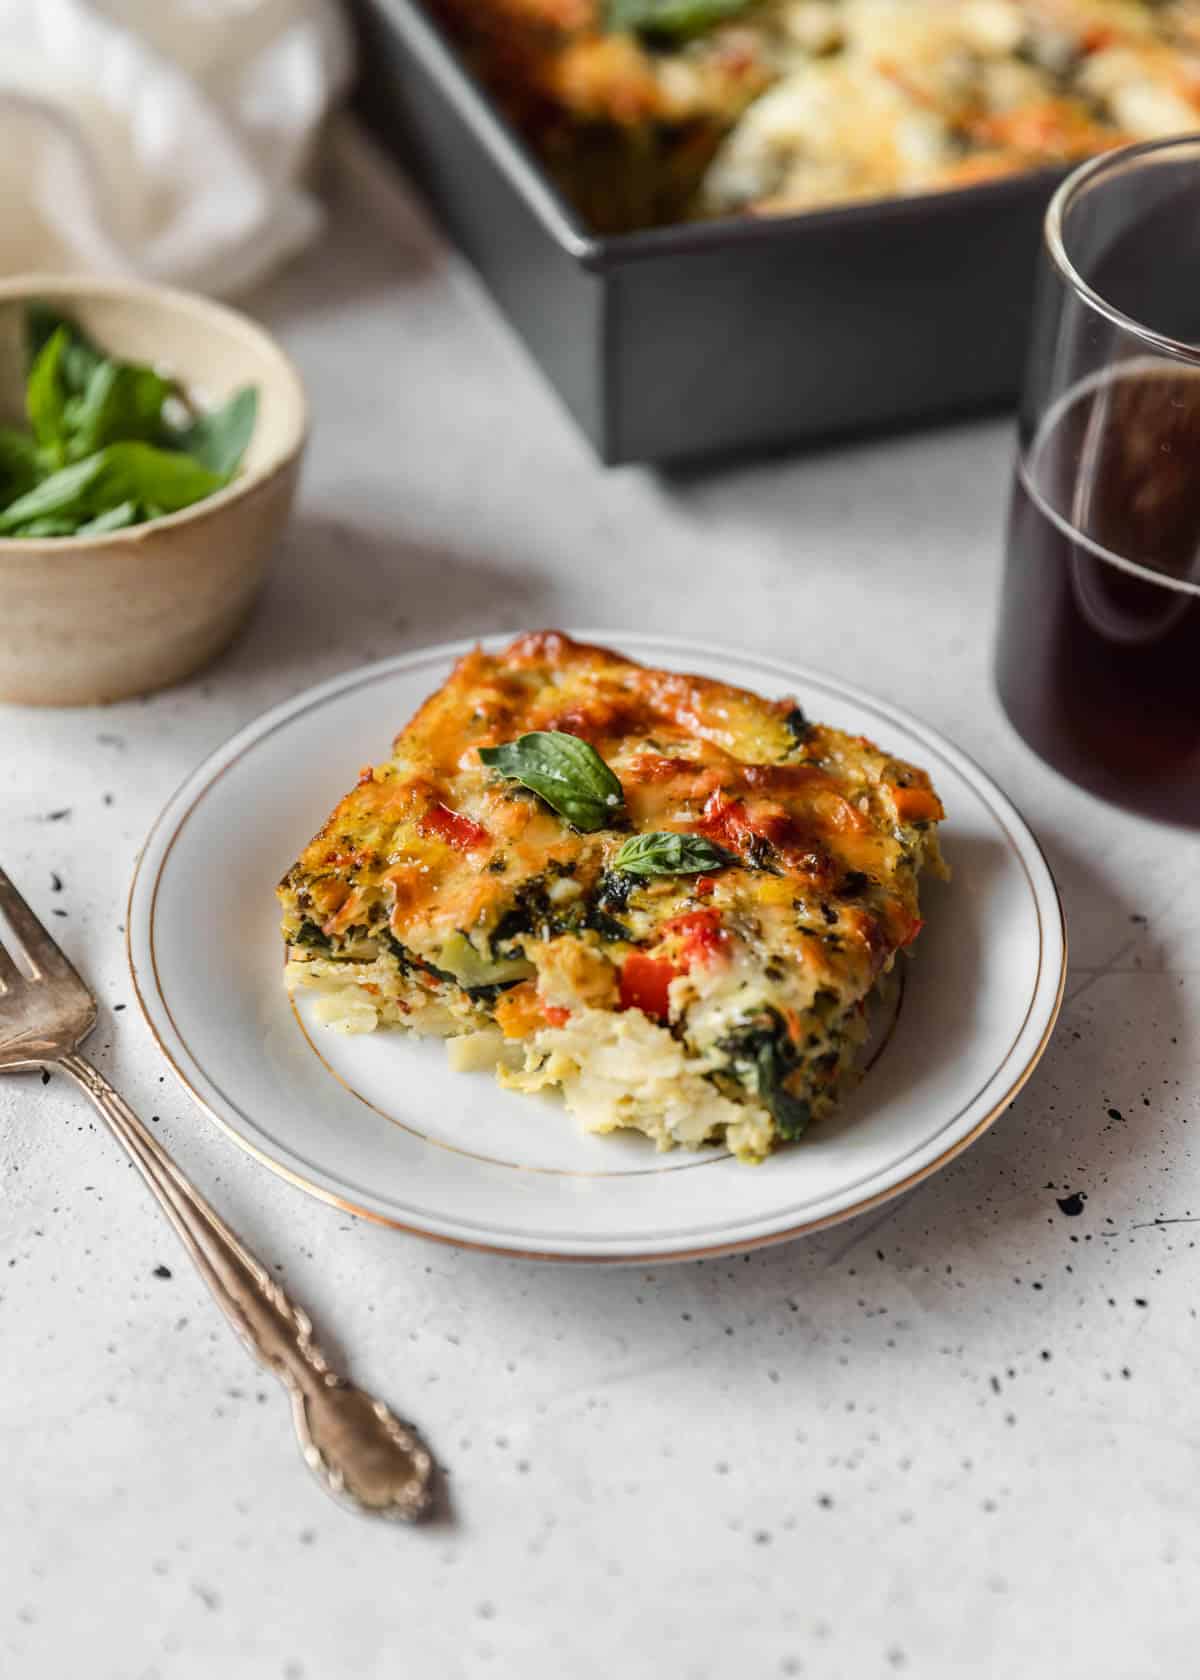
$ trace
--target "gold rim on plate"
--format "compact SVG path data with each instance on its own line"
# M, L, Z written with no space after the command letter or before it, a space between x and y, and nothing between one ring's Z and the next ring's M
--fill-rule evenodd
M453 1236L378 1212L321 1185L265 1151L232 1126L197 1087L160 1034L141 986L133 951L134 902L147 850L180 796L198 772L193 772L167 803L138 853L128 896L125 933L126 954L138 1006L156 1045L191 1098L240 1149L284 1180L325 1203L382 1226L452 1247L513 1258L575 1264L658 1264L744 1253L775 1245L848 1221L900 1196L940 1170L979 1139L1016 1099L1042 1058L1059 1018L1066 982L1068 937L1061 896L1040 844L1017 812L1027 837L1044 868L1054 899L1063 953L1055 996L1042 1034L1017 1077L973 1127L934 1158L899 1181L838 1210L763 1235L665 1251L623 1251L618 1254L582 1254ZM428 663L451 661L476 643L467 640L399 656L325 682L309 694L283 703L271 728L257 733L204 780L175 824L151 884L148 932L154 991L180 1044L192 1055L160 984L155 947L155 914L160 883L174 845L200 801L248 752L310 707L356 687ZM650 646L670 645L682 655L748 662L866 707L886 722L895 721L868 696L809 672L793 670L764 656L738 654L736 650L645 635L577 632L580 639ZM1002 815L989 805L989 812L1001 829L1027 880L1037 917L1038 959L1026 1011L1000 1067L1015 1050L1035 1005L1041 983L1045 946L1041 904L1026 862ZM342 1087L376 1113L383 1113L333 1071L312 1043L292 1005L298 1027L320 1061ZM412 1134L471 1159L489 1160L419 1133ZM990 779L961 749L953 748L990 787ZM872 1064L887 1046L899 1014L899 1007ZM900 723L925 733L927 729L901 712ZM546 1171L508 1162L488 1161L517 1170ZM720 1154L690 1165L714 1165L727 1157ZM231 742L225 741L206 762L219 758ZM255 726L259 718L237 731L231 740Z

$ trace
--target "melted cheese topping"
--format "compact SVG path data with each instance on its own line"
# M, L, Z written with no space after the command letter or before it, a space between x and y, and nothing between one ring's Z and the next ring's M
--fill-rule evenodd
M793 701L771 701L705 678L651 669L547 631L522 637L500 655L471 651L397 738L392 759L364 772L281 886L287 938L295 940L304 923L335 943L387 930L416 958L457 975L465 986L485 984L496 956L490 937L531 887L539 891L543 914L570 918L571 902L589 902L631 829L704 833L748 861L711 877L669 876L639 881L611 920L619 929L614 957L629 945L656 948L670 959L689 938L668 925L698 908L720 917L726 945L780 960L801 1003L823 985L860 997L917 926L916 875L930 824L943 814L925 773L890 757L866 739L792 721ZM535 730L562 730L589 741L621 780L627 818L622 829L579 835L535 796L483 766L477 750ZM480 959L474 974L463 972L464 945ZM537 963L537 952L525 938L523 955Z
M1075 160L1132 140L1192 132L1200 123L1200 3L1196 0L761 0L677 40L611 31L602 0L433 0L513 115L600 230L692 214L720 214L743 209L780 213L892 194L928 191ZM597 135L608 132L609 152L597 153Z
M807 722L792 700L771 701L711 679L652 669L545 631L522 637L496 656L474 649L398 736L390 759L365 771L281 884L289 984L318 988L328 1023L352 1032L399 1025L444 1035L476 1034L504 1049L503 1079L526 1091L556 1084L590 1127L636 1126L664 1147L719 1136L752 1158L829 1106L864 1033L864 1003L897 952L918 933L917 876L924 863L940 870L935 830L943 809L924 772L890 756L866 739ZM590 743L619 779L624 802L600 832L579 833L534 794L482 763L480 750L538 730L567 732ZM660 830L707 837L730 859L704 875L629 876L614 865L629 835Z

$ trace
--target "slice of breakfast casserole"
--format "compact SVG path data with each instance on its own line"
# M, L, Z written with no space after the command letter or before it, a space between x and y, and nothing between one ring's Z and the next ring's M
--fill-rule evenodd
M458 1066L495 1065L502 1083L527 1092L555 1086L590 1131L635 1127L664 1147L722 1140L743 1159L759 1159L831 1106L865 1036L867 999L920 928L916 878L924 864L943 874L935 830L944 812L926 774L859 738L808 721L792 700L771 701L716 681L648 667L546 631L521 637L501 653L469 652L396 740L392 758L366 770L280 885L289 986L317 988L319 1018L350 1033L399 1026L454 1039Z

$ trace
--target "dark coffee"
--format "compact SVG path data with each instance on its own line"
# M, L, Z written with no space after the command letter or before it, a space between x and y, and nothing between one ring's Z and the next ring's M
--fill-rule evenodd
M1030 745L1055 767L1103 796L1174 821L1200 826L1200 373L1140 358L1072 389L1049 411L1036 438L1022 449L1011 509L997 661L998 693L1011 720Z

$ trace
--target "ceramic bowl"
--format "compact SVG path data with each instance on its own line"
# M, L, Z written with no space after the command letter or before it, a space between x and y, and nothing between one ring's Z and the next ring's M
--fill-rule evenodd
M258 388L259 406L255 430L239 473L227 488L188 508L118 532L90 537L0 541L0 701L64 706L109 701L157 689L197 671L229 642L254 603L292 504L307 431L307 402L297 370L265 331L239 313L198 296L137 282L28 275L0 282L0 420L20 424L25 380L23 333L26 305L38 299L72 318L105 350L125 359L153 364L176 377L199 407L219 404L243 384Z

